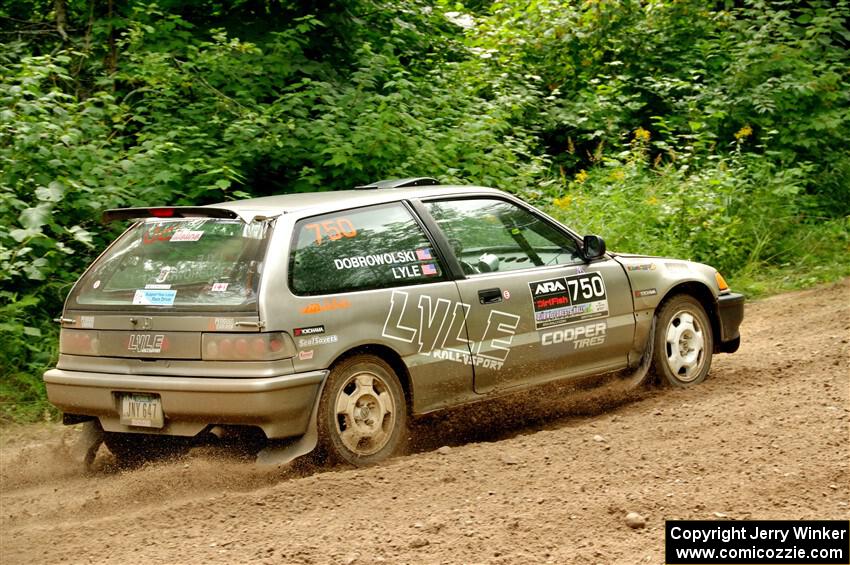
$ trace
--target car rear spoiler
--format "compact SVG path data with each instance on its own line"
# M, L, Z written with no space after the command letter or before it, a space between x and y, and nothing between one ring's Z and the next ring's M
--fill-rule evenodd
M105 223L116 221L151 217L162 218L178 218L199 217L232 219L239 218L237 213L229 209L213 207L173 206L175 207L150 207L128 208L112 209L104 211L102 215L102 221Z

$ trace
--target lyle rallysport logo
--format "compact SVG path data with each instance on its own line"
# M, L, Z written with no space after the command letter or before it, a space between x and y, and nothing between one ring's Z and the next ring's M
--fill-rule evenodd
M165 340L165 336L162 334L131 334L129 337L127 350L139 353L161 353Z
M572 322L608 316L607 297L603 279L599 273L593 272L529 283L533 304L536 330L565 324Z

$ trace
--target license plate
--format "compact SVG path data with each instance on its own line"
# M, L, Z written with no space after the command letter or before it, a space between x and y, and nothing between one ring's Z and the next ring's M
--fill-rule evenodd
M125 425L132 426L159 428L164 426L163 414L161 404L161 400L158 395L144 394L125 394L121 396L121 411L120 422Z

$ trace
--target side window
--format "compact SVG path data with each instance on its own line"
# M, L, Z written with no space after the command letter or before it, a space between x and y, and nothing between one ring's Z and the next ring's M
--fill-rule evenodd
M482 199L445 200L426 203L427 209L448 239L466 274L526 269L538 266L578 263L582 262L576 242L571 238L543 220L510 202L494 199Z
M291 288L297 294L315 294L332 293L425 283L444 279L443 272L429 241L408 210L400 203L391 204L338 212L299 220L295 225L290 273Z

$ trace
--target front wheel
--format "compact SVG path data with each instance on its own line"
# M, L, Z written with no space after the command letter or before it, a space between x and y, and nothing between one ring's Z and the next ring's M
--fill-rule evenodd
M705 379L710 369L713 349L713 336L710 322L704 308L697 299L688 295L677 295L664 303L657 314L654 359L653 365L656 373L666 384L677 387L686 387L700 383Z
M402 387L393 369L381 358L370 355L357 355L343 361L331 371L320 401L318 420L319 435L323 450L332 460L343 461L356 466L365 466L382 461L400 452L406 440L407 426L407 408Z

